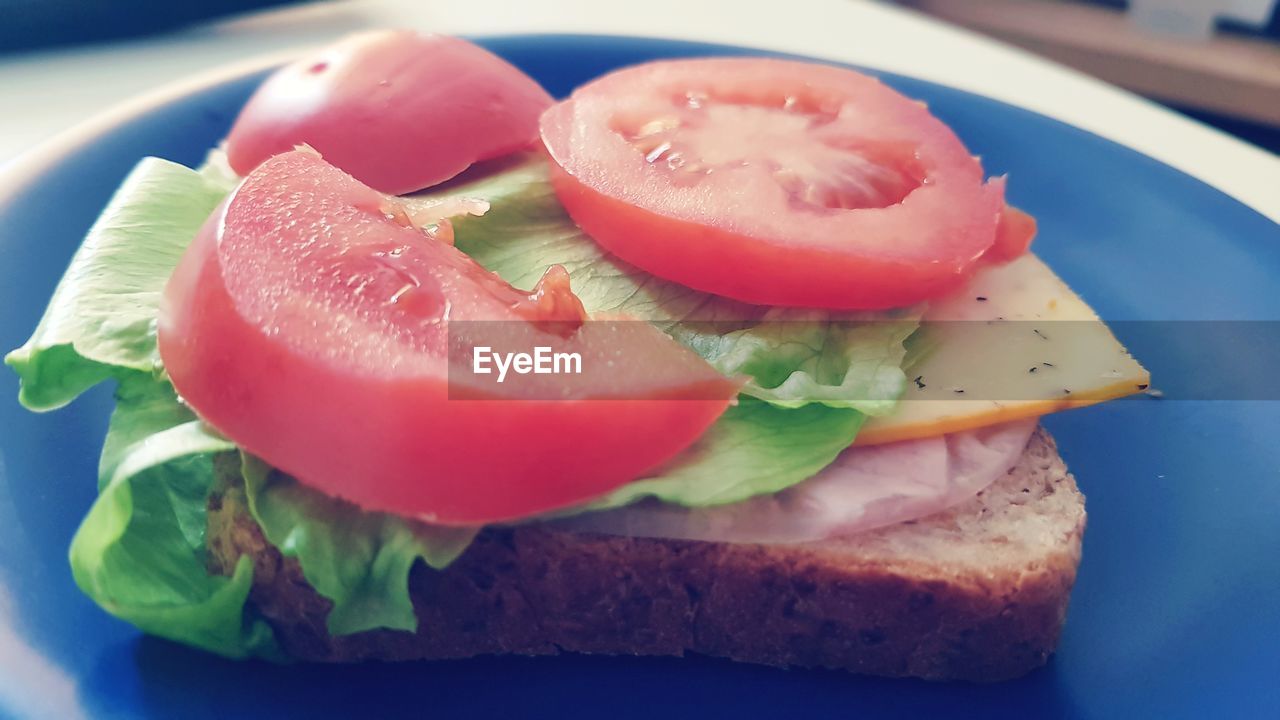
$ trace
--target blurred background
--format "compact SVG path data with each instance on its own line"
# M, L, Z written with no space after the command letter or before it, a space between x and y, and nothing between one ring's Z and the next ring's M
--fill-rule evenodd
M1005 41L1165 103L1274 152L1280 152L1280 4L1273 0L901 0L901 4Z
M895 4L1018 46L1146 96L1273 152L1280 152L1280 12L1276 0L897 0ZM361 0L324 0L315 3L292 0L190 0L186 2L143 2L135 0L0 0L0 106L4 106L6 88L19 88L26 69L40 68L105 44L145 43L151 38L179 35L196 42L233 31L272 37L263 50L289 46L290 33L313 34L317 22L340 34L347 16L368 3ZM744 10L761 0L742 0ZM59 98L48 92L49 102L56 105Z

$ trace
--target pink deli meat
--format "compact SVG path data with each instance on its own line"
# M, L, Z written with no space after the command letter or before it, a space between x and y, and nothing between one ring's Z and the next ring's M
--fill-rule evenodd
M848 449L816 476L782 492L724 506L689 508L649 500L619 509L587 513L555 522L562 527L616 535L740 543L801 543L843 536L930 515L970 499L1014 466L1039 420L1032 419L936 437Z

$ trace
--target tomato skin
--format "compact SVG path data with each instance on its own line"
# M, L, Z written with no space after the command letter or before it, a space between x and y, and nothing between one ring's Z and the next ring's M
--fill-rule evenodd
M477 161L498 157L537 142L537 119L553 100L536 82L506 61L467 41L447 36L424 36L408 31L360 33L277 71L252 96L239 115L227 139L228 161L237 174L245 175L269 157L305 144L311 146L329 161L375 189L392 194L406 194L450 179Z
M360 209L372 198L351 185L337 188L338 199L323 194L335 178L318 158L289 152L261 166L205 225L184 256L166 288L160 317L159 347L167 372L181 396L209 423L245 449L310 486L367 508L454 525L473 525L523 517L587 500L635 478L676 455L704 432L737 393L737 385L652 328L622 339L626 350L671 371L665 381L636 388L629 399L625 387L573 400L515 399L461 400L451 396L442 347L399 335L420 325L388 319L380 298L325 297L326 280L316 269L327 268L339 286L356 277L369 248L404 242L433 244L407 249L405 267L417 273L424 267L414 258L466 259L451 247L388 220L364 218ZM473 277L451 271L443 274L452 312L464 318L520 320L509 307L520 293L483 272ZM316 214L316 227L332 223L335 240L282 226L291 210L269 211L273 198L294 198ZM313 317L332 318L307 334ZM277 264L254 274L256 263ZM298 242L314 241L299 251Z
M658 62L622 70L585 85L542 115L541 128L558 196L576 223L609 251L651 273L697 289L756 304L851 309L878 309L908 305L947 293L962 284L993 242L1004 203L1002 177L984 183L982 167L951 131L923 107L866 76L841 68L770 59L721 58ZM737 156L720 134L741 137Z
M983 256L983 260L999 263L1011 261L1026 252L1037 234L1038 226L1036 219L1024 211L1008 204L1001 214L997 229L996 240Z

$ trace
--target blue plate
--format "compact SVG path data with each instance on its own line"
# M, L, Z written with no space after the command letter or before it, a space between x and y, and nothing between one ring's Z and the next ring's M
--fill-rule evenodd
M65 558L71 535L93 499L96 462L110 405L109 390L99 389L58 414L34 416L17 406L14 374L0 375L0 714L103 717L468 717L472 715L622 717L1007 717L1280 717L1280 402L1126 400L1046 419L1089 499L1090 518L1083 563L1059 653L1047 667L1017 681L989 686L864 678L826 671L780 671L710 659L490 658L453 662L321 667L226 661L146 636L103 613L75 589ZM887 82L930 105L984 160L990 172L1011 174L1011 200L1040 218L1039 253L1108 319L1280 320L1280 227L1208 185L1130 150L1053 120L978 96L904 77L884 76ZM225 132L238 109L263 76L259 72L198 90L103 130L88 142L71 145L0 201L0 349L24 342L76 246L121 178L141 156L156 155L194 165ZM657 40L567 36L525 36L483 40L558 95L615 67L659 57L760 53L737 48ZM1193 362L1170 350L1165 333L1126 332L1119 333L1165 387L1195 380L1194 374L1232 365L1233 347L1209 347Z

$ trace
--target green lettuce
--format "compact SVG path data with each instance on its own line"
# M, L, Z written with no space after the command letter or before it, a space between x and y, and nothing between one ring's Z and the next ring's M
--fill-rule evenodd
M478 530L473 528L440 528L385 514L361 511L351 504L305 488L250 455L242 454L243 484L216 485L228 478L215 470L214 455L236 452L236 446L203 423L178 400L170 384L136 373L121 380L100 465L100 495L74 537L71 550L72 573L80 589L109 611L144 630L232 657L280 657L268 625L244 612L254 570L248 557L240 558L230 578L208 573L205 540L208 523L206 507L210 491L242 493L248 510L267 538L284 556L297 558L308 581L334 605L327 619L330 631L337 636L377 628L413 630L417 623L408 591L408 572L419 557L431 567L443 568L464 551Z
M127 177L85 239L55 291L42 320L27 343L4 358L21 377L20 402L34 410L58 409L95 384L129 371L159 375L162 370L154 336L161 291L186 246L225 195L225 187L176 163L148 157Z
M380 628L415 631L416 620L408 589L408 574L418 558L437 570L446 567L467 548L479 529L433 526L382 513L363 511L351 504L308 489L258 459L245 454L242 469L249 510L262 529L266 538L286 556L297 558L310 585L334 604L327 619L328 630L336 636Z
M704 507L738 502L757 495L780 491L814 475L833 461L839 453L849 446L866 417L860 412L815 404L793 410L782 408L745 396L689 448L650 477L628 483L591 502L556 513L556 517L619 507L650 497L669 503L690 507Z
M211 492L243 493L246 507L271 543L298 562L307 581L334 604L328 620L331 633L343 634L381 627L409 630L417 626L406 586L409 570L417 560L442 568L464 551L476 530L439 529L390 515L371 513L311 490L243 453L234 486L221 487L213 458L237 449L204 424L173 394L156 351L155 322L161 289L188 243L234 182L213 163L200 172L150 158L132 172L76 255L31 340L5 358L22 376L21 402L38 411L62 406L98 381L118 379L117 402L100 462L99 495L73 540L70 563L78 586L107 610L147 631L232 657L280 655L268 625L245 608L254 566L242 557L228 578L207 573L207 500ZM535 166L522 163L487 180L493 209L487 216L458 222L459 245L512 282L529 287L550 263L566 264L586 305L595 311L619 311L652 321L727 371L752 376L749 391L694 446L658 471L573 511L615 507L647 496L691 506L721 504L783 489L816 473L852 441L867 412L880 412L901 390L902 340L915 324L911 314L856 326L828 314L791 325L764 323L764 312L656 280L605 255L568 223Z
M70 551L70 562L76 585L104 609L146 631L234 658L253 656L282 658L269 625L244 610L252 583L253 565L249 557L240 558L230 577L210 574L206 568L206 503L215 479L213 455L235 449L231 443L210 430L177 401L168 385L137 371L121 380L100 469L100 494L74 536Z
M31 339L4 359L21 375L20 401L33 410L60 408L93 385L113 377L120 380L99 467L99 494L73 539L69 557L76 584L107 611L147 631L232 657L280 657L269 626L244 612L254 570L249 558L240 559L230 577L210 575L206 568L206 502L214 480L212 457L235 447L202 424L175 396L164 379L155 341L155 323L162 287L192 236L225 195L224 190L181 165L146 158L125 181L79 248Z

